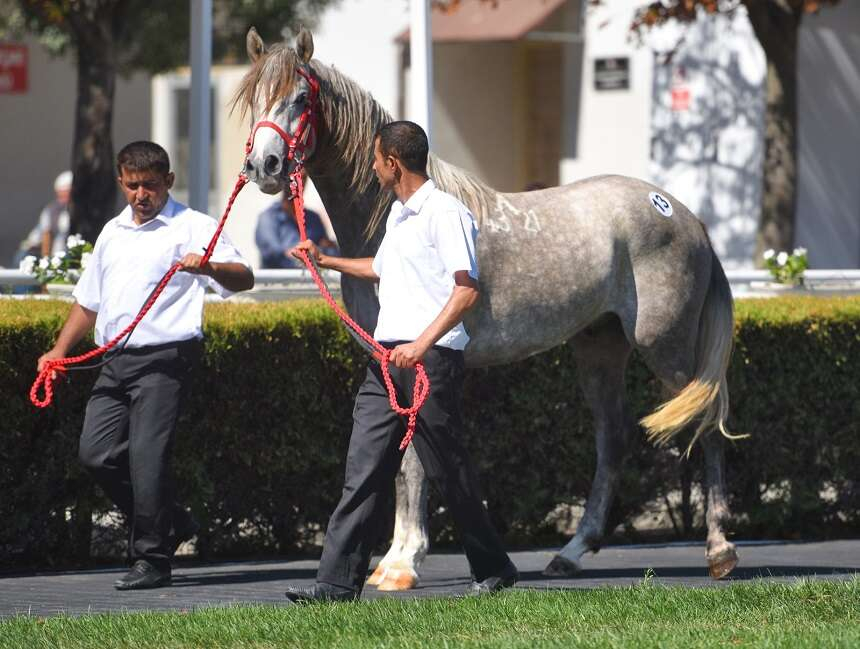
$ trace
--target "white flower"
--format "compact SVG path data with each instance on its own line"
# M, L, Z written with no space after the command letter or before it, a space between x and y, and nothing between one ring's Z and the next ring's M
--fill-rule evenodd
M38 263L38 267L43 270L47 270L49 268L50 264L50 260L46 257L42 257L39 261Z
M793 252L793 256L802 257L800 256L805 256L807 253L807 249L802 247L797 247L799 248L795 248Z
M78 234L73 234L68 236L66 244L66 248L70 249L83 244L84 242L83 238Z
M773 249L768 249L763 253L763 257L765 260L769 260L774 257L776 253Z
M779 266L783 266L787 263L789 256L787 252L783 251L777 255L777 262Z
M77 282L80 278L80 274L77 270L71 269L67 272L66 277L67 279L73 282Z
M80 262L81 270L85 269L93 253L89 252L85 252L83 253L82 253Z
M65 251L61 251L59 252L58 252L55 258L63 259L66 255L66 253Z
M19 270L24 273L28 274L32 274L37 262L36 256L28 255L22 259L19 265Z
M50 265L56 268L60 266L62 260L60 256L56 255L57 256L52 257L50 261Z

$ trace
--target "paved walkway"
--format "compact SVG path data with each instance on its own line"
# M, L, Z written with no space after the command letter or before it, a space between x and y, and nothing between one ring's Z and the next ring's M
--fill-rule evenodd
M125 571L118 569L33 574L0 578L0 618L18 614L44 616L61 613L78 614L93 612L153 610L186 610L199 607L244 604L287 605L282 593L287 584L311 583L315 576L316 560L239 562L198 565L181 563L174 569L172 587L144 591L120 592L113 589L112 582ZM586 557L584 572L577 579L548 579L540 573L555 552L551 549L511 553L522 577L517 587L534 589L589 588L601 586L625 586L641 582L648 567L654 571L654 581L662 584L701 587L761 578L774 581L792 581L798 578L844 579L860 575L860 540L817 543L738 543L741 563L728 581L714 582L708 578L701 545L675 544L652 546L617 546L604 548L596 555ZM449 596L462 592L468 582L468 567L463 555L435 554L428 557L421 571L422 583L410 593L381 593L372 588L366 590L362 598Z

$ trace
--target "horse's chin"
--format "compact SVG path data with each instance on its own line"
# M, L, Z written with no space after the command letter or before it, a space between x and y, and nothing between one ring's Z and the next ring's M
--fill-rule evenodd
M284 183L280 177L267 176L266 177L255 181L261 191L264 193L272 195L279 193L283 189Z

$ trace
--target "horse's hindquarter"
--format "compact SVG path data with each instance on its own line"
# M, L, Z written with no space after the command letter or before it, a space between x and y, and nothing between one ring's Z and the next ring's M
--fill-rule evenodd
M471 339L466 351L468 364L476 366L503 363L524 358L562 343L604 311L613 271L613 234L609 222L595 205L589 203L590 196L587 189L576 184L534 192L499 195L481 224L478 240L478 260L480 275L481 297L479 304L467 317L466 323Z
M643 181L617 176L602 176L555 188L534 192L497 195L496 203L482 222L477 246L482 300L465 320L471 339L466 351L467 363L473 367L514 361L561 344L606 312L618 313L630 334L636 328L640 298L669 289L685 300L694 287L687 287L689 265L701 265L699 250L708 243L700 224L683 205L669 197L674 209L672 216L666 217L651 204L649 194L657 189Z

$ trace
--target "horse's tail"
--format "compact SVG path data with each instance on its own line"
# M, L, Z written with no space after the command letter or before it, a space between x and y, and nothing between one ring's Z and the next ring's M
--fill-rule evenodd
M696 418L700 419L687 451L703 432L716 427L726 438L735 439L739 437L729 433L725 426L729 410L729 398L726 375L732 351L734 322L733 313L733 301L729 284L716 254L712 252L712 264L710 282L700 318L697 340L695 373L691 381L672 399L658 407L652 414L641 420L650 440L663 446Z

